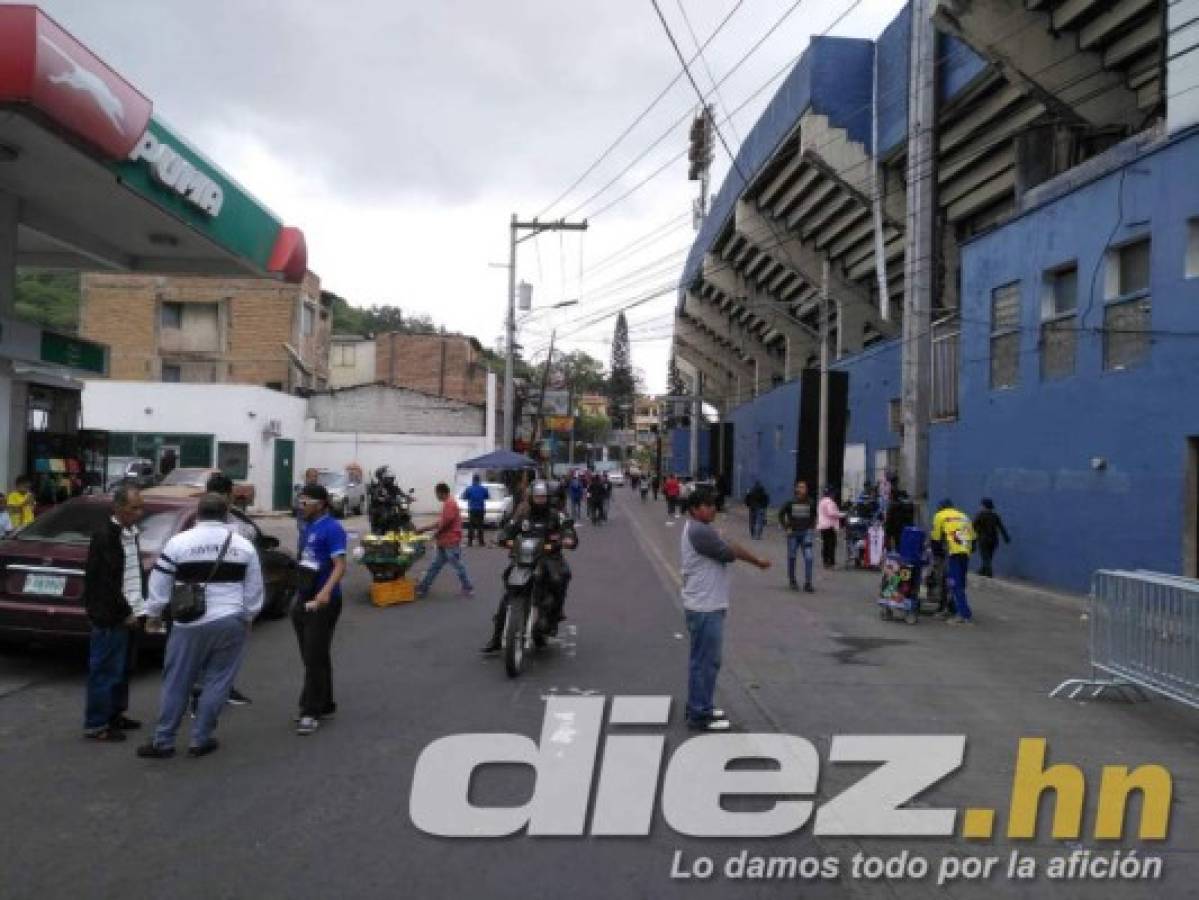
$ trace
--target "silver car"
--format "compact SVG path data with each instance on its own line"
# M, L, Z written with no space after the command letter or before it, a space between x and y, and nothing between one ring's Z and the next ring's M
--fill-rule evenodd
M513 498L504 484L487 482L482 484L488 491L488 498L485 502L484 524L489 527L499 526L500 522L511 515L513 507ZM461 513L465 520L468 514L467 503L463 496L470 484L458 486L456 499Z
M320 470L318 474L318 483L325 487L329 494L329 507L335 516L343 518L348 515L362 515L367 507L365 483L351 479L347 473L327 470Z

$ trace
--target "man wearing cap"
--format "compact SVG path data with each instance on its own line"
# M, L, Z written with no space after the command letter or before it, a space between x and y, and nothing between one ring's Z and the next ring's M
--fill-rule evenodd
M970 518L954 507L951 500L947 498L940 502L938 511L933 520L930 539L934 543L942 546L946 558L947 586L952 598L955 614L947 620L948 624L974 624L966 593L967 574L974 533Z
M300 697L297 733L302 736L311 735L318 729L321 720L331 717L336 711L332 687L331 642L342 605L340 585L346 571L346 535L344 529L328 511L328 491L321 484L306 484L301 488L299 500L303 524L298 552L301 581L291 615L305 671L303 687Z

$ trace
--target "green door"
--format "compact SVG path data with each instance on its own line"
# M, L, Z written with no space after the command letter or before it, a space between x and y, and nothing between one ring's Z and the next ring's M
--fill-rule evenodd
M294 441L285 439L275 439L273 510L287 510L291 506L294 483Z

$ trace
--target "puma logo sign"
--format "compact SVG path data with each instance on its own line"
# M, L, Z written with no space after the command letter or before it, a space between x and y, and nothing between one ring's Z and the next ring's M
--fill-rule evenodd
M125 135L124 121L125 111L122 101L113 92L106 82L95 74L82 68L67 52L45 36L39 36L39 40L56 53L71 66L70 71L56 75L47 76L50 82L57 85L64 85L72 89L90 95L98 107L106 116L119 134Z

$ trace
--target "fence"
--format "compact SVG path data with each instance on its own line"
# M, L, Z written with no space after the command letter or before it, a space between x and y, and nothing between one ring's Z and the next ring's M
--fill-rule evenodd
M1159 573L1100 570L1093 577L1090 607L1090 659L1093 677L1067 679L1050 693L1051 697L1062 695L1097 697L1108 689L1128 689L1138 693L1149 690L1191 706L1199 708L1199 581ZM1107 678L1094 677L1102 672Z

